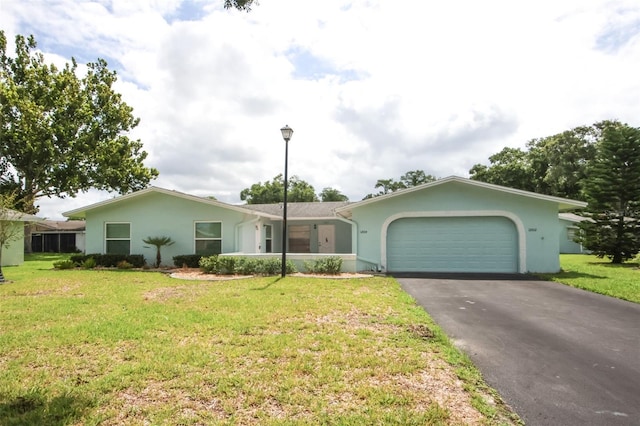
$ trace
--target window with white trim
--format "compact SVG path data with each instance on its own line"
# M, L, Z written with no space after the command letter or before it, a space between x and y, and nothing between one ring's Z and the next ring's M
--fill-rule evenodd
M265 225L265 252L268 253L272 253L272 225Z
M195 222L195 254L209 256L223 253L222 252L222 222Z
M119 254L130 255L130 250L131 235L130 230L130 223L118 222L113 222L109 223L105 223L105 254Z

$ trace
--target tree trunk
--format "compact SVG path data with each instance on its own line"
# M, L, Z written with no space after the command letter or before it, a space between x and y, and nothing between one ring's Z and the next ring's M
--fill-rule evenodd
M30 224L26 224L24 230L24 254L28 254L32 253L32 234L34 229L34 225Z
M5 281L2 270L2 255L3 245L0 244L0 283L4 283Z

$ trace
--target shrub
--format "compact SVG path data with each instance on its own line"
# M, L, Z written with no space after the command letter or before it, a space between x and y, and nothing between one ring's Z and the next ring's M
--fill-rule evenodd
M270 258L266 259L262 259L260 273L264 275L277 275L281 270L281 259L277 258Z
M81 267L84 269L91 269L95 268L97 264L94 258L92 257L90 257L86 259L81 263Z
M199 266L203 273L213 274L217 273L218 269L218 255L213 255L215 256L202 257L199 262Z
M246 257L237 258L235 269L236 273L244 275L261 274L261 263L258 259Z
M182 267L196 268L200 267L199 262L203 255L193 254L186 255L178 255L173 257L173 261L175 266L179 268Z
M133 267L133 265L127 261L125 260L121 260L123 261L118 262L116 266L119 269L132 269Z
M230 274L239 274L250 275L254 274L265 275L278 275L281 271L281 259L277 258L259 259L246 257L226 256L201 257L199 264L200 268L204 273L229 275ZM297 270L294 263L289 260L286 267L288 273L295 273Z
M64 270L65 269L71 269L75 267L76 266L74 262L72 260L68 259L66 260L62 260L53 262L53 267L56 269Z
M82 265L87 259L92 258L96 261L96 266L107 267L117 267L118 263L124 260L133 265L132 267L141 268L145 265L144 255L132 255L108 254L92 253L94 254L78 255L73 255L68 258L77 265Z
M335 275L340 274L342 266L342 258L336 256L328 257L317 259L313 262L305 262L304 265L307 270L312 273Z
M228 256L220 256L218 259L218 267L217 273L224 275L232 275L236 273L235 269L239 259L238 257Z
M80 265L89 258L92 257L97 256L99 256L99 254L74 254L69 257L69 259L77 265Z

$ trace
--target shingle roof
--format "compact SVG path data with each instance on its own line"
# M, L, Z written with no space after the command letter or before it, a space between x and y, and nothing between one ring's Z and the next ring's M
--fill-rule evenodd
M40 232L45 231L57 231L61 232L68 231L84 231L86 227L86 222L80 220L58 221L47 220L36 223L35 230Z
M295 202L291 203L287 203L287 219L303 218L307 219L312 218L335 218L334 209L346 206L350 202ZM248 204L241 207L263 213L275 216L283 216L282 202L277 204Z

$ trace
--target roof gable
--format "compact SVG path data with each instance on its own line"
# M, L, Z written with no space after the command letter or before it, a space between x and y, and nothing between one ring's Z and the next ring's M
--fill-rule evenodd
M240 206L237 206L219 201L192 195L172 190L152 186L145 189L93 204L77 209L62 213L66 217L86 217L86 212L119 203L136 198L153 193L157 193L171 196L208 205L214 206L247 214L268 217L273 217L267 213L250 210Z
M337 214L345 213L347 216L353 209L362 207L385 200L436 187L453 183L457 183L491 190L500 192L558 204L559 210L570 210L586 207L587 203L580 201L535 193L469 179L456 176L450 176L445 178L413 187L350 204L336 209Z

